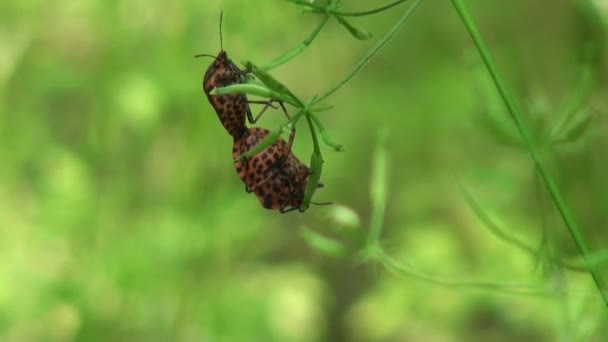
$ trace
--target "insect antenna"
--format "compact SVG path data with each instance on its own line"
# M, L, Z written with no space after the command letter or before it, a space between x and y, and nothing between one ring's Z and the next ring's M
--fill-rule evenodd
M219 30L220 38L220 43L221 51L225 51L223 49L223 44L222 29L223 13L223 9L220 14Z
M220 40L221 51L224 51L223 48L222 26L223 16L223 11L221 11L220 16L219 28ZM214 59L218 57L210 54L198 54L194 56L195 58L202 57L210 57Z

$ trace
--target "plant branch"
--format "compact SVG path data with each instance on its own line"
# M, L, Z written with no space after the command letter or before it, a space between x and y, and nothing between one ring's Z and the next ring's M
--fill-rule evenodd
M339 89L361 71L382 48L395 36L408 20L419 6L423 0L415 0L411 7L407 10L397 23L382 39L373 49L368 52L354 68L349 75L348 75L335 86L315 99L315 103L319 102L331 95Z

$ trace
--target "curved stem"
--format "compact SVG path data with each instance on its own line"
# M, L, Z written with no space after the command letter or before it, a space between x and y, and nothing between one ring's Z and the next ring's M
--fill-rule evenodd
M398 0L386 5L380 7L375 9L365 11L357 12L342 12L334 10L335 5L330 4L325 6L321 6L314 3L304 0L286 0L286 1L298 4L307 7L312 8L311 12L321 13L325 13L336 16L348 16L352 17L361 16L365 16L375 14L389 9L407 1L408 0Z
M301 53L308 47L328 21L331 15L325 15L322 21L306 40L302 41L299 45L291 49L282 55L278 57L260 69L264 71L268 71L277 67L285 63L294 58Z
M313 151L316 153L321 154L320 146L316 132L316 130L314 126L313 121L311 118L311 115L307 110L304 115L305 115L311 134L313 143Z
M383 38L373 49L368 52L354 68L349 75L348 75L335 86L323 94L316 98L315 103L319 102L333 94L363 69L371 60L396 34L404 25L423 1L424 0L415 0L413 4L404 14L397 23Z
M498 224L491 219L484 211L479 203L468 190L463 187L462 189L466 200L471 208L478 218L491 232L504 241L522 250L531 255L537 255L536 251L530 246L514 237L505 233L503 229L499 228ZM552 256L550 260L561 267L569 269L573 271L582 272L588 272L588 268L570 264Z
M386 268L402 276L410 277L428 282L437 285L452 288L470 288L483 289L495 291L497 290L512 294L523 295L546 296L556 296L560 297L565 294L561 291L553 291L550 289L535 287L523 284L510 284L489 282L485 281L465 280L456 280L444 278L421 272L398 262L383 252L381 252L376 258Z

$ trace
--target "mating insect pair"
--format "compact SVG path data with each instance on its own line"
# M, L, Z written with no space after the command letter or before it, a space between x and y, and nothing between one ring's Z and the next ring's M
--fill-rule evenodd
M249 151L267 137L271 132L265 129L256 127L246 128L245 117L253 125L274 102L278 102L288 119L289 115L282 102L272 100L264 101L249 101L245 94L210 95L212 89L245 82L246 73L238 68L228 57L223 48L221 33L222 16L220 16L220 33L221 51L217 56L202 54L194 57L207 56L215 59L206 71L203 81L203 88L208 100L215 110L222 125L233 138L234 143L232 153L237 173L246 186L246 191L254 193L264 208L278 210L283 213L301 208L310 173L310 169L293 154L291 149L295 135L295 128L292 129L288 142L279 137L276 141L252 157L241 160L236 159ZM254 119L249 103L262 104L266 105ZM319 183L319 187L324 186Z

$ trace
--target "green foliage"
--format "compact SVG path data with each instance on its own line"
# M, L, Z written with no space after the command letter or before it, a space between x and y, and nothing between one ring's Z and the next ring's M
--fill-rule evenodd
M464 21L444 1L353 1L186 2L175 3L72 1L49 4L8 0L0 5L0 328L1 341L199 341L391 341L396 340L603 341L608 334L608 314L603 300L608 267L606 148L606 25L608 13L599 0L476 2L453 1ZM296 108L290 120L267 113L256 125L273 128L274 139L298 127L294 152L313 167L303 213L280 214L262 209L254 195L247 194L232 167L231 145L200 87L209 59L191 59L194 53L219 51L218 17L224 10L223 45L233 60L265 61L269 63L244 63L254 76L248 83L217 89L216 93L244 92L256 97L278 99ZM468 28L478 47L466 36ZM326 186L315 193L318 181Z

